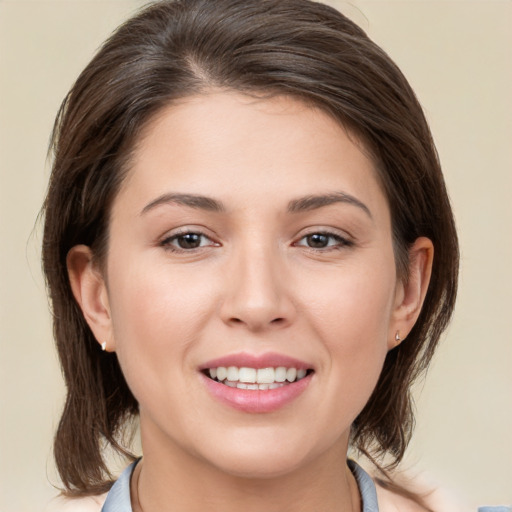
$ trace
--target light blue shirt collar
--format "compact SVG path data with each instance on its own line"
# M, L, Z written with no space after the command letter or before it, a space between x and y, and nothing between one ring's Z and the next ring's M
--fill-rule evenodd
M130 493L130 482L132 473L138 461L137 460L125 469L113 486L109 492L101 512L132 512ZM376 490L374 482L370 477L356 462L349 460L348 464L358 484L362 502L362 512L378 512L378 507Z

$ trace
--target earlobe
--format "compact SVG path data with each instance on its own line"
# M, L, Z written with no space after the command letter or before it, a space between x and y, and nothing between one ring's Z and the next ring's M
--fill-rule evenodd
M390 331L388 335L389 345L389 349L393 348L403 341L412 329L421 311L430 280L434 254L434 248L431 240L425 237L419 237L414 243L409 251L409 273L407 279L398 284L395 296L395 302L392 320L390 324Z
M94 263L91 249L84 245L76 245L68 253L66 262L71 288L74 296L81 309L85 319L99 344L109 351L116 350L113 337L111 316L106 284L100 271Z

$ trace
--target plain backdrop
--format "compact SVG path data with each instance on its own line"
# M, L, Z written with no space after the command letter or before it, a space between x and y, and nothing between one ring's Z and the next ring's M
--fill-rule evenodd
M457 219L462 252L460 293L454 320L444 339L425 384L417 385L417 430L404 465L414 472L424 471L467 503L467 511L485 504L512 504L512 338L512 1L364 0L331 2L364 28L398 63L420 98L434 134ZM31 512L41 510L56 491L53 485L58 483L51 455L51 440L63 401L63 385L52 343L51 324L40 267L40 227L36 220L49 176L46 154L49 135L58 106L71 84L107 35L142 3L138 1L60 0L0 0L0 481L0 512Z

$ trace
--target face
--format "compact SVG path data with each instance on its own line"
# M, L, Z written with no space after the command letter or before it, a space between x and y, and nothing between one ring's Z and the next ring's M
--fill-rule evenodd
M377 381L387 351L394 342L397 304L403 294L395 272L389 209L373 165L358 142L326 114L285 97L257 101L234 93L214 93L186 100L163 111L151 122L138 144L129 174L113 205L103 303L108 314L108 349L115 350L128 383L140 404L142 438L145 455L166 454L235 475L272 477L345 455L350 426L367 401Z

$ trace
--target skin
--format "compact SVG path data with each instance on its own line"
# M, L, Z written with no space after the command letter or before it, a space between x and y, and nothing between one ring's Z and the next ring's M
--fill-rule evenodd
M432 242L421 237L412 247L410 277L406 284L397 278L392 245L390 211L372 162L357 139L326 114L286 97L258 100L235 93L215 91L210 94L189 98L160 112L146 128L137 145L129 174L113 204L105 274L94 265L89 247L75 246L67 256L72 289L98 342L107 341L107 350L116 352L128 383L139 402L144 459L135 477L144 511L205 510L228 512L234 509L275 511L360 510L357 486L345 463L350 426L367 401L377 381L386 353L396 345L396 332L404 339L416 320L427 289L433 254ZM257 355L274 352L304 361L315 370L307 389L290 403L270 413L254 414L234 409L214 399L205 386L198 368L208 360L240 352ZM222 212L162 200L163 194L203 195L223 204ZM291 212L289 203L311 195L341 194L354 199ZM201 233L199 248L180 249L184 233ZM311 247L313 233L325 234L325 247Z

